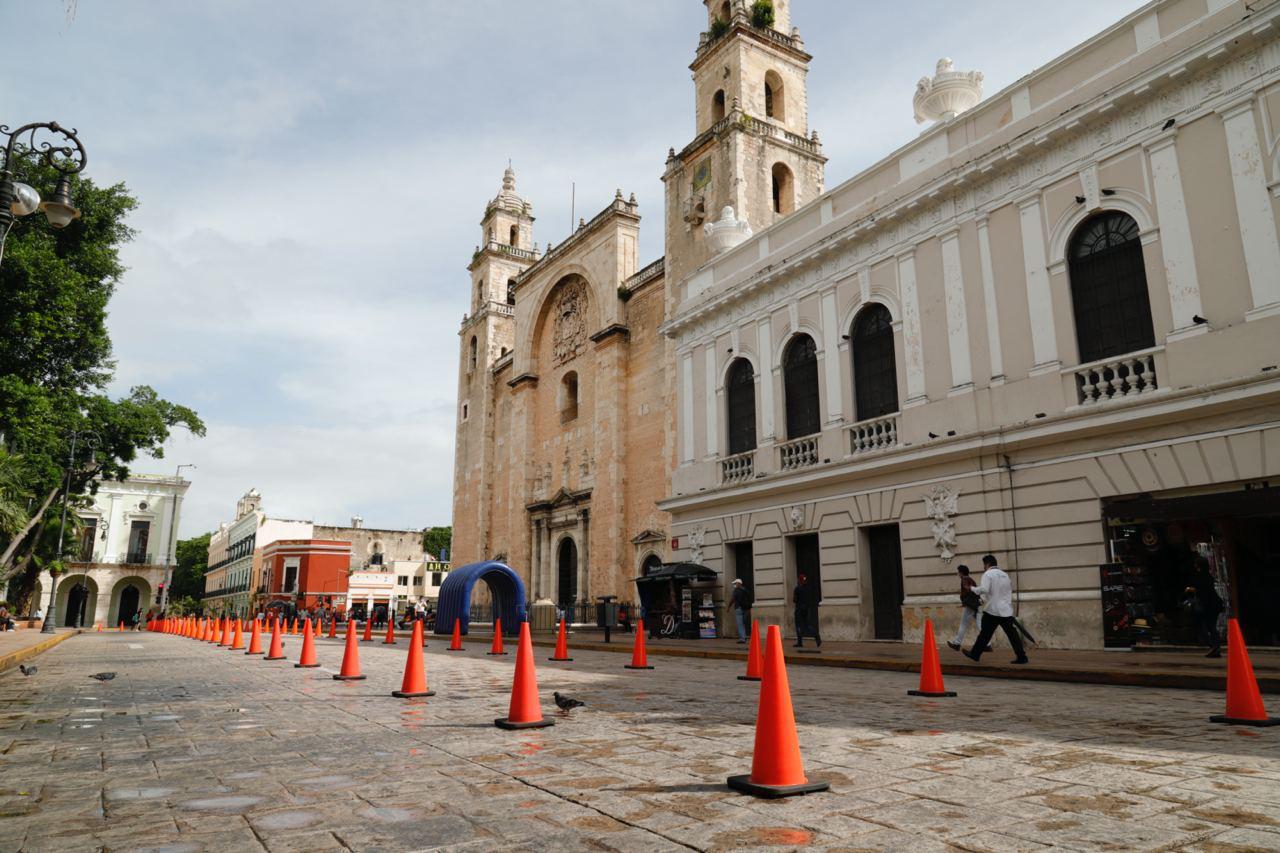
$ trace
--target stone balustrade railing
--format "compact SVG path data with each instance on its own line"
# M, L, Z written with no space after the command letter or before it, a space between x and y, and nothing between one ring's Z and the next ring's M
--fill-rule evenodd
M893 448L899 444L897 414L858 422L849 427L852 454L857 454Z
M727 484L748 481L754 476L754 462L755 450L749 451L729 456L721 460L721 482Z
M1074 370L1079 405L1086 406L1115 400L1132 398L1155 392L1158 386L1153 352L1145 352L1083 366Z
M779 445L780 463L780 469L785 471L798 469L818 464L818 435L812 435L796 439Z

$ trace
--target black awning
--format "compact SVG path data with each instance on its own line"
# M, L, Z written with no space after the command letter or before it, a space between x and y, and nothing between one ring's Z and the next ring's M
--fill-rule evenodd
M643 576L635 578L636 583L640 584L661 581L681 580L692 581L714 581L719 577L716 571L700 564L683 562L679 563L662 564L657 568Z

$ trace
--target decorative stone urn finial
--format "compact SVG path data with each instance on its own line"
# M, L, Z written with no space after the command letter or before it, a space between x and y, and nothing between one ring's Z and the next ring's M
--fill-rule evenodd
M913 102L915 119L918 124L928 121L946 121L969 109L978 103L982 97L983 74L977 71L961 72L955 71L952 60L944 57L937 62L935 75L931 78L925 77L918 82Z
M703 228L710 248L716 254L726 251L740 244L753 235L752 228L745 219L737 219L734 209L731 205L727 205L722 210L720 220L704 224Z

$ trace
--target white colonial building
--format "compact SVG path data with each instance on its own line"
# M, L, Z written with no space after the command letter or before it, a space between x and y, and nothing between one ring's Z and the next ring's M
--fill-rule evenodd
M56 612L57 626L114 626L144 617L148 610L158 610L161 587L175 561L175 547L182 500L191 482L176 476L138 474L120 482L100 482L91 507L77 510L81 533L76 560L68 562L66 572L57 579ZM50 605L51 577L43 572L30 599L47 617Z
M1019 615L1044 643L1072 648L1196 642L1182 593L1196 565L1207 563L1251 644L1280 644L1280 555L1273 534L1280 517L1280 4L1270 0L1158 0L980 102L981 77L944 61L913 89L903 80L903 108L934 124L862 173L810 200L779 222L750 222L714 258L675 281L665 331L677 345L677 466L663 510L672 513L675 558L698 561L753 584L760 615L790 625L792 588L802 572L818 583L822 632L843 639L919 639L927 616L949 633L958 617L956 566L995 552L1013 578Z

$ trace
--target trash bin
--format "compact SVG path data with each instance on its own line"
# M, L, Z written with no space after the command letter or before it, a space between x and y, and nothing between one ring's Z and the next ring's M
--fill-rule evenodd
M610 642L610 631L618 626L618 608L615 595L597 596L596 615L596 626L604 629L606 643Z

